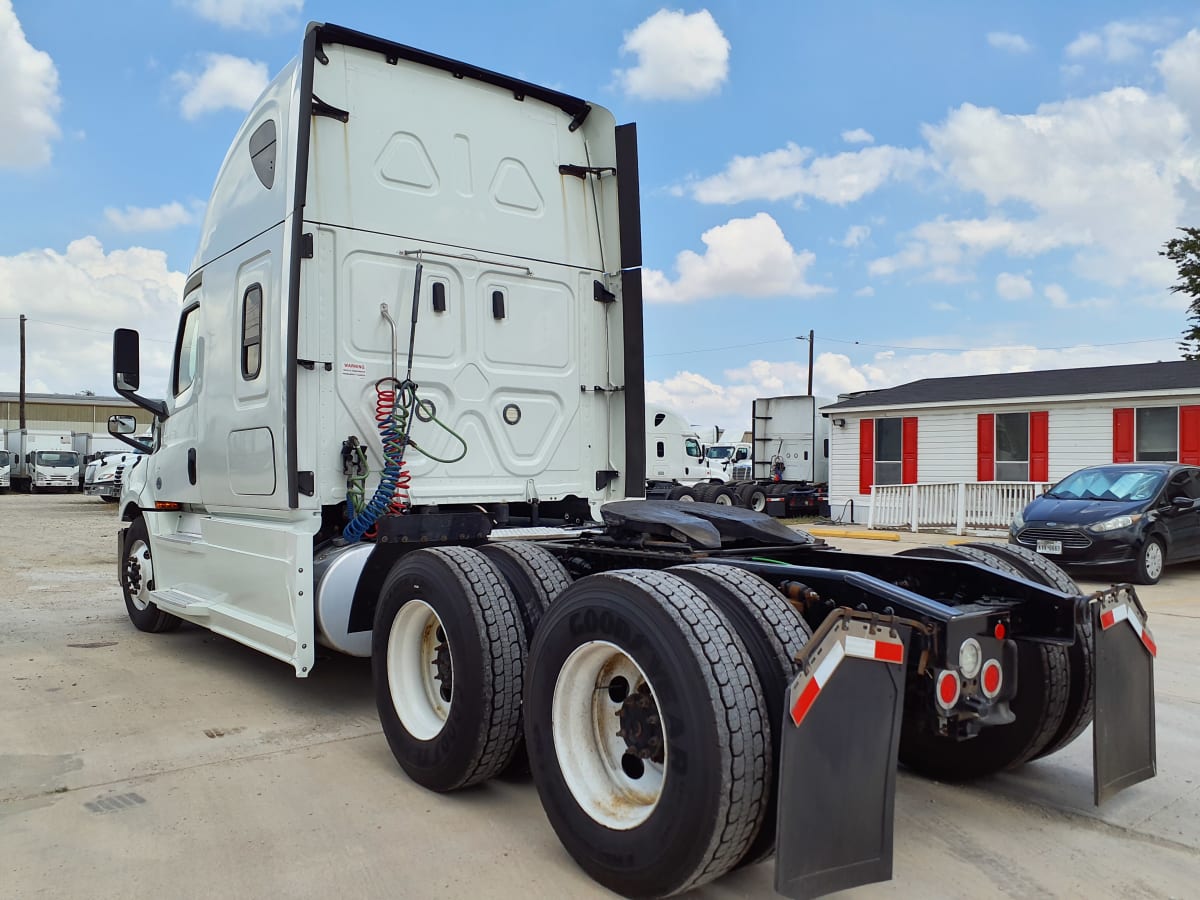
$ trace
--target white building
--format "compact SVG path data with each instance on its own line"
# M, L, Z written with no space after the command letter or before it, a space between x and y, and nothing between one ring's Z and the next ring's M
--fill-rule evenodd
M1200 362L1171 362L927 379L889 389L846 396L820 411L831 420L830 500L833 517L865 524L872 520L873 486L921 485L922 505L933 503L934 485L943 484L941 504L978 505L985 494L1009 497L1008 507L993 514L997 526L1013 504L1081 467L1112 462L1173 460L1200 465ZM918 491L875 489L876 524L896 525L916 520ZM894 501L903 495L910 506L898 513ZM884 500L893 505L881 516ZM1029 486L1026 492L1015 490L1020 483ZM983 483L993 488L968 488Z

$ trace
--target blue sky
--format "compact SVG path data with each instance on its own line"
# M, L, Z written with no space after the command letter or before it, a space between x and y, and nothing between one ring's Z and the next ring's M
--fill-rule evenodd
M568 8L552 2L424 4L295 0L125 0L118 5L52 0L0 0L0 235L0 391L17 389L17 314L29 315L30 390L110 392L108 334L119 324L142 328L150 388L165 384L165 366L203 204L234 131L260 87L298 52L306 20L332 21L584 96L639 124L645 272L647 397L679 408L696 424L746 429L752 398L805 391L807 346L795 337L816 331L814 381L818 395L894 385L925 376L1175 359L1187 301L1167 291L1175 272L1156 253L1179 225L1200 225L1200 14L1193 4L1092 3L819 3L732 0L682 7L624 0Z

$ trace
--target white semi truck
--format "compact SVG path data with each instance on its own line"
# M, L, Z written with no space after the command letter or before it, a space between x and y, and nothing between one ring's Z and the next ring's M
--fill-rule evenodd
M125 479L118 565L130 621L147 633L195 622L311 674L317 643L371 659L378 713L392 754L411 779L436 792L482 782L508 767L523 744L544 811L565 848L591 877L625 896L669 896L774 856L777 890L804 897L890 877L896 760L937 778L971 779L1054 752L1095 721L1095 800L1154 774L1151 640L1134 590L1126 585L1084 596L1053 564L1019 547L951 548L946 559L845 554L746 509L639 500L646 473L636 131L584 100L342 27L310 24L301 56L271 82L237 134L216 180L184 298L167 399L141 395L137 332L114 334L114 386L159 420L151 451ZM501 541L504 526L572 522L575 537ZM113 417L110 431L132 435L133 417Z
M80 464L78 455L72 448L71 433L37 429L16 429L7 432L6 442L15 452L13 467L10 473L11 484L14 489L32 492L39 492L51 490L76 491L80 490L79 471Z

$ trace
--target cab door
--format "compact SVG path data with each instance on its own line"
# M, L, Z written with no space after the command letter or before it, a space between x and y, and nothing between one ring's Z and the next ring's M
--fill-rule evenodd
M150 481L155 499L198 505L201 499L198 478L197 440L199 399L203 390L204 343L201 333L201 290L198 286L186 296L178 330L169 386L171 396L168 400L169 415L160 425L160 446L150 458Z

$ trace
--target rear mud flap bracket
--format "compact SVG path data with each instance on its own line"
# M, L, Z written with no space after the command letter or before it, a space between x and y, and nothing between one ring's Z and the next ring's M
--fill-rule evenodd
M775 890L782 895L799 900L891 878L893 860L893 826L897 760L905 684L905 657L911 629L892 621L839 610L829 616L804 650L802 673L792 682L784 715L780 768Z
M1153 663L1158 649L1146 622L1146 614L1131 585L1120 585L1091 597L1087 614L1092 616L1095 639L1095 711L1093 728L1094 800L1097 806L1125 788L1156 775L1156 750Z

